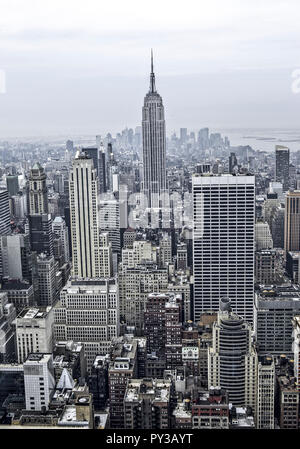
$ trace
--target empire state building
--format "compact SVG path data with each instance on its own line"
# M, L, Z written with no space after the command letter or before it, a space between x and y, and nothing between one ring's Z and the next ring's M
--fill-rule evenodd
M166 137L164 113L164 108L162 98L156 90L155 81L155 76L153 68L153 55L151 50L151 63L150 86L149 90L144 99L144 104L142 114L143 157L144 181L144 192L148 200L148 207L160 207L159 198L160 194L166 191Z

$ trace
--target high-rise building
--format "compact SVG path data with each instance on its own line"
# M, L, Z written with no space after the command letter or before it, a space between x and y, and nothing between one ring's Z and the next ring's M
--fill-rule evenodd
M120 227L120 211L119 202L117 198L112 194L108 196L108 193L106 198L100 199L100 228L102 232L108 232L109 237L109 241L111 242L112 251L117 257L117 262L119 262L120 255L121 249L121 245L120 238L121 240Z
M258 284L267 285L271 285L275 283L277 279L276 260L277 255L275 250L262 250L260 251L256 251L255 256L255 282Z
M24 364L24 378L25 390L26 410L41 410L44 406L46 411L49 407L49 404L55 388L55 383L52 354L39 354L30 354Z
M61 238L63 253L63 259L64 263L68 262L70 261L69 246L69 241L68 228L67 228L65 220L61 217L56 217L53 222L52 225L53 234L57 235Z
M183 144L187 141L187 128L180 128L180 143Z
M292 348L293 350L294 370L294 374L296 378L297 386L297 387L300 392L300 314L299 312L298 316L294 316L292 323L293 323L293 344Z
M29 215L40 214L48 214L48 191L46 183L46 175L43 168L39 163L35 163L30 172L29 179Z
M230 175L212 176L200 176L194 175L192 179L193 188L194 216L193 260L194 272L194 321L199 320L202 312L209 311L218 311L220 298L226 296L231 298L233 311L251 323L253 317L254 271L254 249L255 243L254 239L255 201L255 182L253 176L234 176Z
M124 404L124 398L128 382L133 378L137 378L138 368L138 341L134 338L121 337L113 342L110 354L110 361L108 373L109 398L110 412L110 428L124 428L124 417L125 413Z
M289 191L286 196L285 218L284 235L284 247L285 251L300 251L300 191Z
M148 295L144 315L144 334L147 339L147 349L149 353L158 353L164 349L166 344L166 305L170 299L168 295L160 293L156 294L153 293Z
M119 273L120 291L120 312L122 317L128 326L134 326L138 335L141 335L144 321L144 312L147 299L149 293L166 293L168 285L168 273L166 268L158 268L156 264L152 262L145 263L137 265L133 268L129 268L123 267Z
M37 258L37 275L38 279L39 295L38 304L45 307L50 306L54 303L57 298L56 268L54 256L49 256L43 253L41 253Z
M288 190L289 188L290 178L289 176L290 152L288 148L280 145L276 145L275 149L276 161L276 182L281 182L283 186L283 190L284 192Z
M0 188L0 235L7 234L11 233L10 232L10 215L9 198L8 191L4 188Z
M159 195L166 190L166 140L165 129L164 108L161 96L157 93L155 83L155 75L153 69L153 57L151 53L151 63L150 86L149 90L144 99L144 103L142 115L143 152L144 177L143 184L145 194L148 200L148 207L159 207Z
M86 278L101 277L101 270L99 256L99 231L98 208L98 185L97 172L93 165L93 160L84 153L77 152L70 175L69 185L70 193L71 230L72 240L72 251L73 275L82 278Z
M94 164L94 168L96 169L97 175L99 182L99 193L105 193L107 189L106 186L106 163L105 152L102 141L101 141L99 145L99 147L83 148L82 150L86 155L92 159Z
M198 135L198 142L202 151L207 149L209 146L209 129L207 128L203 128L199 130Z
M93 401L94 409L98 411L106 409L105 408L108 397L108 377L109 355L107 354L102 356L101 355L97 355L91 367L91 372L88 378L89 391L93 396Z
M18 191L19 193L19 188L18 175L7 175L6 179L7 189L10 197L11 196L17 195Z
M213 325L213 337L212 346L208 351L208 387L214 387L218 386L228 391L229 396L229 401L235 406L251 406L255 409L257 357L252 341L252 330L242 317L232 313L229 299L224 297L221 301L221 310L218 314L218 320Z
M51 353L53 349L52 327L53 321L53 310L49 305L48 307L32 308L24 308L15 320L17 353L18 363L23 363L27 358L30 353Z
M256 418L256 428L261 429L274 429L275 425L275 365L274 360L272 356L266 356L264 357L259 357L258 361L257 374L257 395Z
M0 363L8 363L15 360L15 334L14 329L12 325L14 320L16 316L16 310L14 306L10 301L8 297L7 292L0 292ZM1 408L1 402L0 404L0 410Z
M237 162L236 154L233 152L232 152L229 157L229 173L232 174L234 173L234 169L237 168L238 163Z
M0 236L0 248L1 252L0 270L2 276L5 277L15 279L24 279L32 283L32 254L30 250L30 240L28 234L17 234L5 235Z
M119 306L118 285L116 279L112 278L108 279L73 279L71 278L65 287L61 290L60 299L54 306L54 337L56 341L66 341L71 340L83 343L85 355L87 360L87 368L90 369L97 355L104 355L108 353L112 339L118 336L119 330Z
M26 281L22 281L13 279L11 279L2 282L1 289L2 291L7 292L9 302L13 304L16 309L17 313L20 313L24 307L30 307L34 305L34 290L33 285Z
M37 254L44 253L50 256L54 255L53 254L53 241L52 220L50 214L37 214L33 215L29 215L29 226L30 240L31 250L36 252Z
M255 231L256 249L259 250L268 249L272 249L273 247L273 242L270 230L269 225L267 222L259 221L255 224Z

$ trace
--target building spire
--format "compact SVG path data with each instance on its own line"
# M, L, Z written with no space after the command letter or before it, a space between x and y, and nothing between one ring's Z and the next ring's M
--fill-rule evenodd
M151 48L151 66L150 83L150 93L152 93L156 92L155 81L155 76L153 68L153 51Z

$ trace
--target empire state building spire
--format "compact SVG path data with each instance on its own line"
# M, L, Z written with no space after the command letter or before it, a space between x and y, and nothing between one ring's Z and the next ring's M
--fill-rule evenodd
M162 99L156 89L155 82L155 78L153 66L153 53L151 49L151 63L150 88L144 99L144 104L142 114L143 155L143 165L144 171L143 188L144 192L148 199L148 203L149 207L158 207L160 195L166 191L166 136L165 127L164 108Z
M151 48L151 65L150 82L150 93L154 93L156 92L155 81L155 76L153 66L153 51Z

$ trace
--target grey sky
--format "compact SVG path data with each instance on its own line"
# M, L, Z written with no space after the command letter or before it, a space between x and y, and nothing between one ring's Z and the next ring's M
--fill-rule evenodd
M6 94L0 94L0 137L12 136L68 134L94 134L118 131L125 126L133 127L140 124L143 99L147 89L150 60L150 47L154 48L154 60L158 89L164 100L168 134L183 125L193 130L207 125L212 128L269 127L291 128L299 127L300 95L292 94L292 70L300 68L300 5L298 0L267 0L261 1L235 0L183 1L173 0L129 1L53 0L33 1L0 0L0 68L6 73Z

